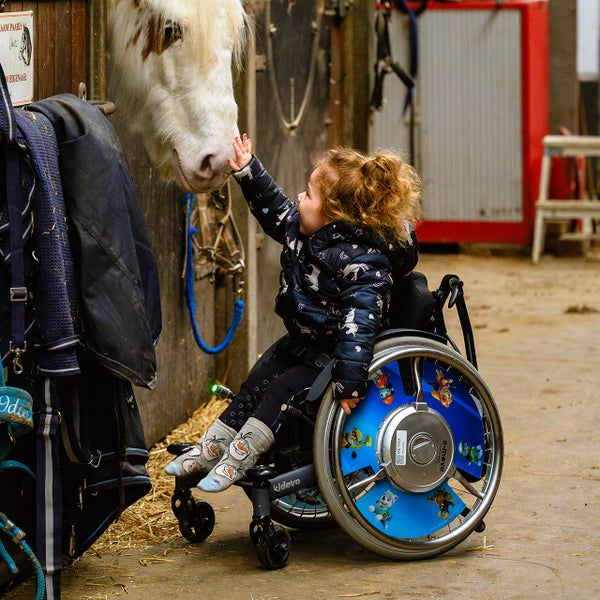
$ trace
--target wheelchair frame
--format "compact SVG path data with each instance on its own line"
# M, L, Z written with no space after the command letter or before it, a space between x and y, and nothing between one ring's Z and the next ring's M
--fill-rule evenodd
M478 372L474 338L460 277L450 274L444 276L437 291L411 296L422 308L412 319L419 329L399 327L382 330L378 337L370 370L371 381L383 377L395 382L384 390L370 392L348 418L333 397L330 384L331 363L319 374L304 403L304 410L286 404L281 409L289 411L298 430L286 449L278 442L238 484L252 501L253 515L248 530L262 565L273 570L287 565L291 549L291 537L286 527L315 529L337 524L357 542L377 554L394 559L422 559L444 553L464 540L471 532L485 530L484 520L499 487L503 458L502 426L493 398ZM191 490L204 475L197 473L176 478L172 504L182 535L192 542L201 542L211 534L215 523L214 511L208 502L194 498ZM464 358L448 333L443 312L446 305L457 310L465 351ZM360 433L359 427L371 433L347 445L348 431ZM173 455L185 452L191 444L172 444L168 449ZM407 282L414 293L415 281Z

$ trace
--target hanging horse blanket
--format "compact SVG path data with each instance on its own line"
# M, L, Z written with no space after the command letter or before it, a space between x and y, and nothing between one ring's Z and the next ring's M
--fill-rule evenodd
M148 455L141 422L131 384L153 388L157 382L154 344L161 330L160 301L156 263L145 223L121 146L109 121L98 109L71 95L56 96L16 111L12 106L0 66L2 93L0 105L0 251L0 351L8 368L8 383L28 390L33 397L37 431L22 437L14 447L14 456L29 466L37 477L34 504L35 550L46 575L46 599L60 598L59 577L64 557L76 557L87 549L125 508L152 489L145 465ZM18 221L23 268L19 311L15 311L13 268L17 254L10 234ZM8 160L17 148L19 168L16 200L19 219L9 219L10 175ZM15 314L20 315L25 338L22 351L14 353ZM2 487L19 495L18 486Z
M66 209L73 231L72 241L73 252L77 256L82 316L85 326L85 344L108 369L138 385L153 388L156 384L156 368L154 344L161 330L161 314L157 267L145 221L123 151L111 123L97 108L70 94L63 94L34 103L27 108L33 115L46 117L52 124L59 144L59 163Z

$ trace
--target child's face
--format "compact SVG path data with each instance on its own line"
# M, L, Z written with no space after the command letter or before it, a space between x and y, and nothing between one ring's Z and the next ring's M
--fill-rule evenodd
M307 236L311 235L326 224L327 222L322 213L322 199L316 184L318 180L318 168L312 172L307 185L307 189L298 195L298 207L300 218L300 232Z

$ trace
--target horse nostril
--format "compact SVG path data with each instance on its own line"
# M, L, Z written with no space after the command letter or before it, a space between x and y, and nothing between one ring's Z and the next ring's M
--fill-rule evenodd
M200 164L200 168L199 172L205 176L212 174L212 164L214 156L210 154L203 157L203 158Z

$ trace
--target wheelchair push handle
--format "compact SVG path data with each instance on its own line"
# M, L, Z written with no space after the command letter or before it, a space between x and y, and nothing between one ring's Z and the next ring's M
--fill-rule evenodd
M463 282L459 278L455 276L451 276L448 281L448 285L450 289L450 296L448 304L448 308L453 308L459 298L463 296Z
M464 283L456 274L447 274L443 278L436 293L437 301L438 322L443 324L445 330L445 325L442 312L443 307L448 299L448 308L452 308L456 307L463 336L467 360L477 369L477 363L473 331L464 295Z

